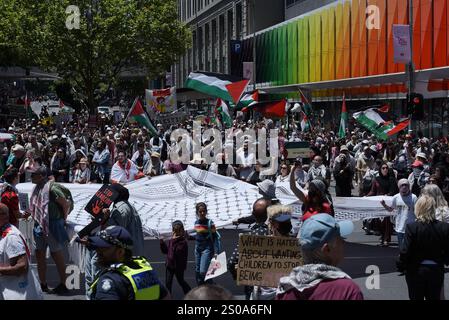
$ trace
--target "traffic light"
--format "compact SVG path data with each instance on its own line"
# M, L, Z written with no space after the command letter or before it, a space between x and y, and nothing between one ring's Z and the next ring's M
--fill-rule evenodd
M412 116L413 121L414 120L423 120L424 118L424 98L422 94L414 93L412 93L407 95L407 114Z

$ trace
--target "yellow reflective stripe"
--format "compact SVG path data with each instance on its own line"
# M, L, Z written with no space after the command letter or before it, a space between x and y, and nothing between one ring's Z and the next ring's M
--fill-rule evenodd
M133 276L152 271L153 270L150 264L146 260L142 259L136 259L133 261L140 266L140 269L132 269L124 265L119 268L118 271L127 278L130 282L134 291L136 301L137 300L154 300L159 299L160 295L160 285L154 285L150 287L142 289L138 289L135 281Z
M138 290L136 293L135 291L135 296L136 300L158 300L160 296L160 287L159 285L155 285L153 286L148 288L142 289L144 290Z

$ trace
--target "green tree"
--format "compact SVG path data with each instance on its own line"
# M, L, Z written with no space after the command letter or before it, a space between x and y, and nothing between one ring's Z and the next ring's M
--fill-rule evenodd
M191 35L189 29L177 19L176 0L0 0L0 10L3 9L4 19L0 19L0 47L5 49L1 60L17 57L13 61L20 65L38 65L48 71L57 72L65 81L71 83L83 97L89 107L90 113L95 113L95 107L101 97L95 93L106 91L117 82L121 72L130 68L142 70L149 79L159 76L191 45ZM73 25L76 21L76 12L65 13L69 5L76 5L79 10L79 28L67 29L66 22Z

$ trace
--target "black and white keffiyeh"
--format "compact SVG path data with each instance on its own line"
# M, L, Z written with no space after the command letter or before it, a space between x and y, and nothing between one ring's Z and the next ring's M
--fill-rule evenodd
M295 289L301 292L307 289L315 287L321 282L326 280L339 279L345 279L343 278L351 279L350 276L345 273L338 268L331 266L323 264L308 264L293 269L289 276L283 277L281 279L276 293L277 295L282 294L286 292L291 289Z

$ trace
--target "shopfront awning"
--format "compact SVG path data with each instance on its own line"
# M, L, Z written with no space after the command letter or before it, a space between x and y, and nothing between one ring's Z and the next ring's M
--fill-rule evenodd
M318 92L318 98L328 98L332 96L341 96L343 91L348 92L353 92L355 96L365 97L374 95L379 98L386 96L404 97L407 92L406 86L408 82L408 76L403 72L399 73L387 74L355 78L316 82L278 86L271 86L268 84L259 84L258 88L268 93L275 94L281 94L297 92L299 87L302 90L312 91L315 97ZM448 97L449 80L449 67L442 67L416 71L415 73L416 89L415 91L421 93L427 98Z

